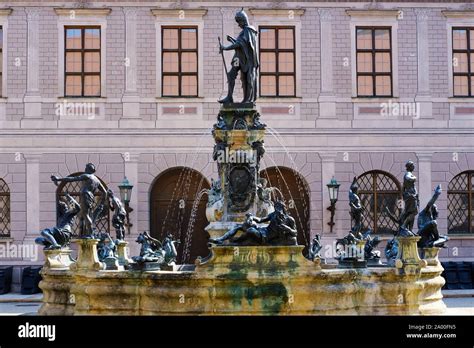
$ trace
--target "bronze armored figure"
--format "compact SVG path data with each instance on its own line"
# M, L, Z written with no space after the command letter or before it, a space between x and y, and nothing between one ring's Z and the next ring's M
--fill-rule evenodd
M235 52L231 62L232 67L229 72L225 66L227 75L228 87L228 91L227 96L218 101L223 104L233 103L233 94L235 85L235 81L239 72L241 77L243 92L243 98L242 103L252 103L256 101L257 95L257 77L259 64L257 30L252 26L250 26L247 14L242 10L235 15L235 19L239 26L242 30L237 38L227 36L227 40L232 44L225 46L219 41L221 55L224 50L234 50Z

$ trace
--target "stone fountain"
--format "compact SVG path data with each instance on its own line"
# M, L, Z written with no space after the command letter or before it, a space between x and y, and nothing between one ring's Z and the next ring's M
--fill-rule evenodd
M208 227L210 254L204 258L198 258L194 265L179 265L175 263L176 252L172 239L161 242L152 238L144 231L137 240L142 244L140 256L129 259L121 242L118 267L100 260L95 233L86 233L77 240L79 251L77 260L71 260L67 243L63 243L60 248L46 251L47 265L42 271L43 279L40 285L44 293L43 305L38 313L45 315L309 315L332 314L440 314L446 309L440 292L445 280L440 276L443 269L436 259L437 250L431 249L424 252L430 257L430 262L420 259L417 247L418 236L397 235L392 268L376 262L373 267L367 267L362 239L355 241L364 251L354 260L346 260L344 269L322 263L318 237L311 247L310 260L302 255L303 245L297 245L295 220L286 211L285 202L272 200L271 190L259 176L259 163L265 152L264 143L265 129L255 105L258 65L257 31L249 25L245 12L239 10L235 18L242 30L237 38L228 37L229 46L220 45L220 50L235 50L231 71L227 71L228 95L219 101L222 105L212 132L215 142L213 157L218 165L219 177L213 181L209 191L206 215L210 223ZM237 104L232 100L237 73L241 74L243 86L243 101ZM89 232L94 229L94 221L87 211L81 210L79 214ZM86 202L81 202L81 209L88 209ZM113 250L106 255L113 259L115 255ZM357 237L361 229L357 227L353 232ZM357 213L358 206L355 201L353 213ZM375 255L370 248L368 255Z

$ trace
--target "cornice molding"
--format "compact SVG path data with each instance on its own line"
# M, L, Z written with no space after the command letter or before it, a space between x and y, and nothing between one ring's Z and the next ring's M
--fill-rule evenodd
M172 19L177 18L184 19L188 18L201 19L206 15L208 10L206 9L166 9L156 8L151 10L151 12L155 17L160 18Z
M474 17L474 10L454 11L449 10L445 10L440 12L447 18L466 18L473 19Z
M111 8L54 8L55 13L60 16L70 16L72 12L73 13L77 16L106 16L110 14L112 10Z
M0 9L0 16L6 16L10 15L13 11L13 9L9 8L4 8Z
M376 9L378 10L346 10L346 14L352 17L361 18L365 17L376 18L397 18L400 14L400 10L397 9L393 10L380 10Z
M248 11L254 16L267 16L284 17L288 17L289 15L296 16L301 16L305 13L305 9L295 9L291 8L283 9L274 9L250 8Z

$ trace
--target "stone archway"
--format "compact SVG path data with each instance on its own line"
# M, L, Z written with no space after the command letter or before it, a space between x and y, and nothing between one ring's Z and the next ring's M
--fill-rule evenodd
M171 233L180 243L178 246L178 263L193 263L197 256L206 257L209 252L207 245L208 235L205 229L208 223L205 214L207 195L203 194L199 200L196 200L200 191L210 188L209 184L202 174L195 170L187 167L175 167L167 170L159 175L155 180L151 187L150 196L150 233L152 237L162 240L167 233ZM192 216L196 217L191 221Z
M310 242L310 192L309 187L305 179L298 173L292 169L285 167L270 167L260 171L260 177L268 179L268 186L276 187L280 190L287 205L290 214L296 221L298 233L298 244L308 246ZM307 248L306 247L304 251L305 253Z

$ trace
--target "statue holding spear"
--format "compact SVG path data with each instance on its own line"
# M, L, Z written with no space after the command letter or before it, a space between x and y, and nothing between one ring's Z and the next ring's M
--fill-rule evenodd
M223 104L233 103L233 94L235 85L235 81L240 71L243 91L243 98L242 103L252 103L256 101L257 95L257 80L259 63L258 50L257 30L253 27L249 25L248 17L243 9L236 14L235 19L239 26L242 30L236 39L227 35L227 39L231 44L227 46L223 45L219 36L219 51L222 56L227 78L228 86L228 91L227 96L218 101ZM232 59L232 69L228 71L223 53L224 50L234 50L235 53Z

